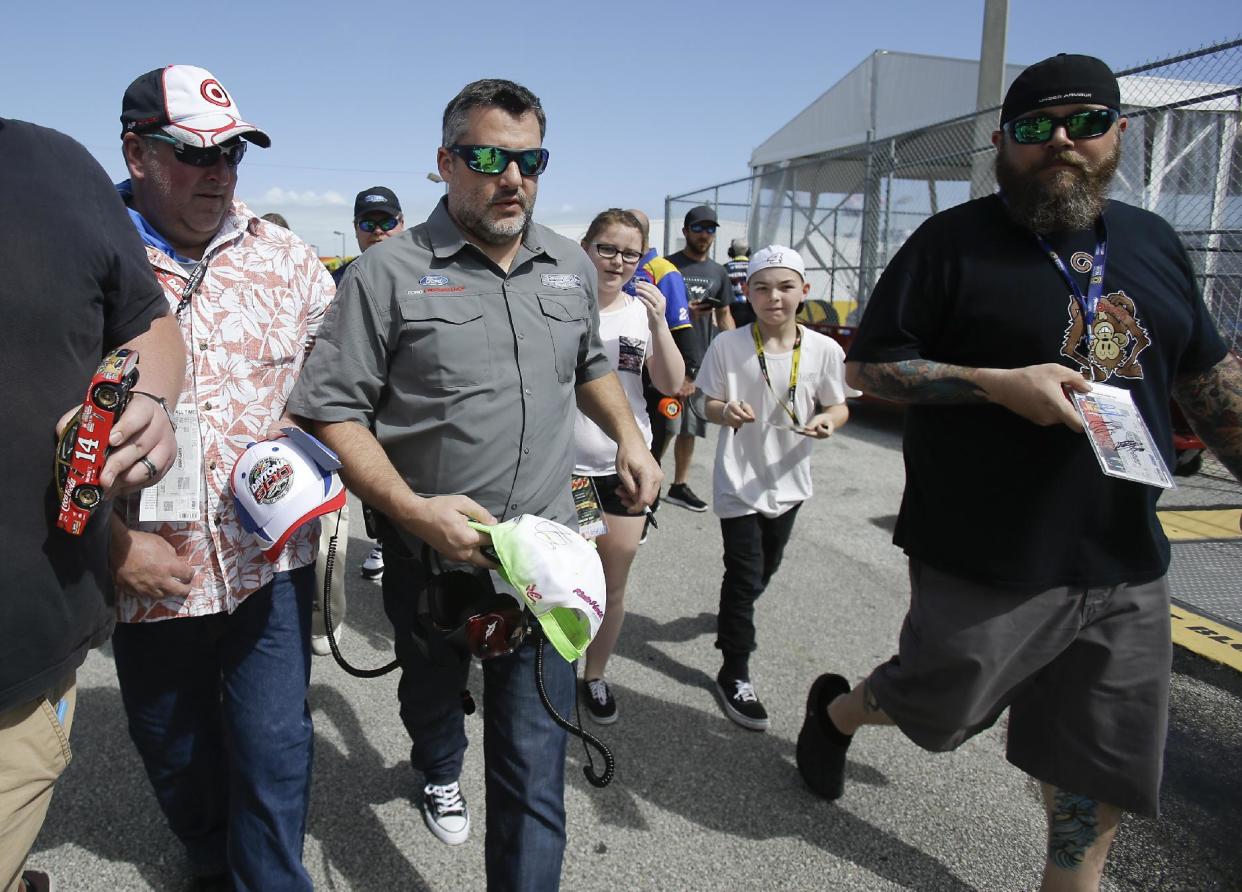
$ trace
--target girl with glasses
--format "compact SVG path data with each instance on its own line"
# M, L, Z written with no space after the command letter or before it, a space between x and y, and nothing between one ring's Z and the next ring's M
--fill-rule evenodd
M634 276L644 248L640 222L627 211L614 208L601 212L591 223L581 243L598 272L598 304L601 340L620 380L635 418L650 447L651 431L643 390L642 371L646 367L653 385L668 396L674 394L684 379L684 363L665 320L665 296L649 281ZM599 724L611 724L618 716L615 699L604 679L605 666L615 646L624 617L624 595L628 575L645 522L645 515L630 515L617 494L621 483L615 472L616 443L579 411L575 431L575 476L590 478L597 493L608 531L596 539L607 583L607 607L605 618L586 654L584 681L588 714Z

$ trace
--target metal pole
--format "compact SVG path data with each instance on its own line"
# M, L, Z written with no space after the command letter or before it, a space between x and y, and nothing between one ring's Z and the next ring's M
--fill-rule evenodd
M1008 7L1008 0L985 0L978 78L976 109L981 110L997 107L1002 103L1005 77L1005 48ZM971 164L970 198L983 197L993 191L990 170L993 155L985 152L974 157ZM971 148L980 148L988 145L996 123L990 115L977 115L975 123Z
M671 199L666 196L665 203L665 223L663 237L662 255L667 256L669 252L669 237L671 225Z

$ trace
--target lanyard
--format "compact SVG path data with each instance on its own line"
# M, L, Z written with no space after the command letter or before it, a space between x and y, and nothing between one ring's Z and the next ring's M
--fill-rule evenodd
M207 269L210 260L219 249L205 254L195 267L182 291L181 297L174 314L179 321L181 315L189 304L193 295L201 284L205 276Z
M1093 329L1097 306L1103 290L1103 282L1107 253L1107 241L1105 224L1102 214L1097 220L1096 227L1097 243L1094 251L1093 260L1087 292L1085 296L1063 261L1047 241L1037 234L1036 238L1042 248L1067 283L1080 306L1083 314L1087 336L1087 349L1090 354L1094 335Z
M761 337L757 325L752 323L751 327L757 357L761 372L766 384L779 405L788 414L796 429L801 426L795 407L795 396L800 360L800 352L802 336L801 326L797 326L793 348L791 369L788 390L788 403L783 402L772 387L767 365Z

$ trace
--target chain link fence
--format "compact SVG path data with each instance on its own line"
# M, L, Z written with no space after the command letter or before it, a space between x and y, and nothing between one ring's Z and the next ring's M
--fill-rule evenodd
M931 214L996 189L990 137L998 122L999 106L875 141L866 142L803 159L758 167L751 176L666 199L666 253L677 245L668 243L689 208L703 203L716 208L721 225L713 250L721 263L732 238L744 238L753 246L782 242L800 251L807 263L812 299L820 301L844 324L855 321L880 272L908 236ZM1121 161L1113 186L1113 197L1152 210L1167 219L1181 235L1195 267L1207 303L1227 341L1242 353L1242 140L1238 136L1242 91L1242 38L1119 71L1123 110L1129 121Z

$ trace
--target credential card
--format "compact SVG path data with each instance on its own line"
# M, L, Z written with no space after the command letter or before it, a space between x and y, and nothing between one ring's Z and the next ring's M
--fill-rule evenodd
M1107 475L1168 489L1174 486L1170 473L1138 408L1129 392L1109 385L1093 384L1090 393L1073 393L1073 399L1102 470Z

